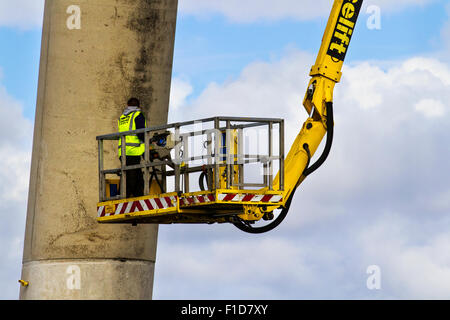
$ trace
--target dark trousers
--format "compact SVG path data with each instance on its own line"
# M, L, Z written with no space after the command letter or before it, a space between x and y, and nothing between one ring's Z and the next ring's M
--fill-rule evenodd
M139 197L144 195L144 181L142 171L142 169L135 169L131 170L126 170L126 190L127 198L135 197ZM126 156L126 164L127 166L140 164L141 156Z

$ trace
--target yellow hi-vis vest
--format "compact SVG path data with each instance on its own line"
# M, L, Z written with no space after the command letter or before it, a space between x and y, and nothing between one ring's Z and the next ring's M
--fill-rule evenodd
M136 134L126 136L126 156L141 156L145 151L145 143L141 142ZM126 115L122 114L118 121L119 132L124 132L129 131L136 130L136 127L134 119L142 112L140 111L136 111ZM118 143L119 153L119 158L122 152L121 143L121 139L119 139L119 145Z

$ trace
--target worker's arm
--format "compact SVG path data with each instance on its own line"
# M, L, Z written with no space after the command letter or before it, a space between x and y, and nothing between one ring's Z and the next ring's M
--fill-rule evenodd
M137 116L134 118L136 129L142 129L146 127L146 122L143 113L141 113ZM137 135L140 141L144 142L145 138L145 133L139 133Z

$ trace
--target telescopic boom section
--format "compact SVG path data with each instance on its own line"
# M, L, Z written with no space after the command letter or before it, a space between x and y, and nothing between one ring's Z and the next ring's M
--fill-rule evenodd
M306 121L291 148L285 160L285 199L291 199L295 190L305 177L314 171L325 161L331 146L333 131L333 92L335 84L341 80L341 71L355 27L363 0L335 0L322 41L321 47L315 63L310 72L311 79L303 102L304 107L310 116ZM327 142L323 154L314 164L310 164L310 160L327 132ZM274 189L278 191L277 176L274 181Z
M321 47L316 61L310 72L311 79L304 99L303 104L309 116L295 140L284 162L284 190L283 195L284 203L282 210L278 217L268 225L256 228L241 222L235 223L236 227L246 232L253 233L263 233L271 230L278 226L287 215L295 190L307 176L316 170L325 162L331 149L333 137L333 92L335 84L339 82L341 77L341 70L363 1L359 0L335 0L322 41ZM326 143L323 153L314 164L310 164L311 159L325 135L327 134ZM273 186L274 190L283 190L279 183L279 174L274 179ZM277 209L277 207L265 208L269 211Z

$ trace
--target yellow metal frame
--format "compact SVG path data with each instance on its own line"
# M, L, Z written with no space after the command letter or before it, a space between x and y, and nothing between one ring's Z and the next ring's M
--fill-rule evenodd
M179 212L179 202L177 197L177 199L174 207L162 208L141 211L110 215L106 215L102 217L97 217L97 222L118 222L131 220L143 217L160 216L170 214L174 214ZM168 197L175 197L178 195L175 193L167 193L165 194L153 195L141 197L124 199L111 201L102 202L98 203L97 207L105 207L105 213L110 214L114 212L119 204L131 203L141 201L165 198Z
M119 190L120 184L120 179L118 178L114 178L116 179L105 179L106 189L105 188L107 198L111 198L111 191L110 187L111 185L115 185L117 186L117 190Z
M97 219L100 223L137 221L143 218L158 217L185 213L190 214L196 213L197 214L208 215L210 210L202 210L201 208L207 206L216 208L221 205L231 205L237 208L222 209L218 208L214 213L220 212L223 213L232 213L241 210L241 206L256 206L277 207L284 205L283 192L263 190L241 190L220 189L213 191L200 191L189 193L184 193L178 196L177 193L170 193L133 198L110 201L100 202L97 206L100 210L99 214L104 212L105 216L98 216ZM173 207L163 208L133 212L115 213L118 209L120 204L124 205L133 207L133 203L137 202L148 201L156 199L169 198L171 197L176 199ZM244 201L220 200L218 196L227 194L237 195L272 196L276 196L282 198L275 203L260 201ZM205 196L211 195L215 198L207 202L184 205L180 204L180 200L194 197ZM209 218L209 220L216 222L224 222L222 218ZM106 209L102 210L103 206Z

